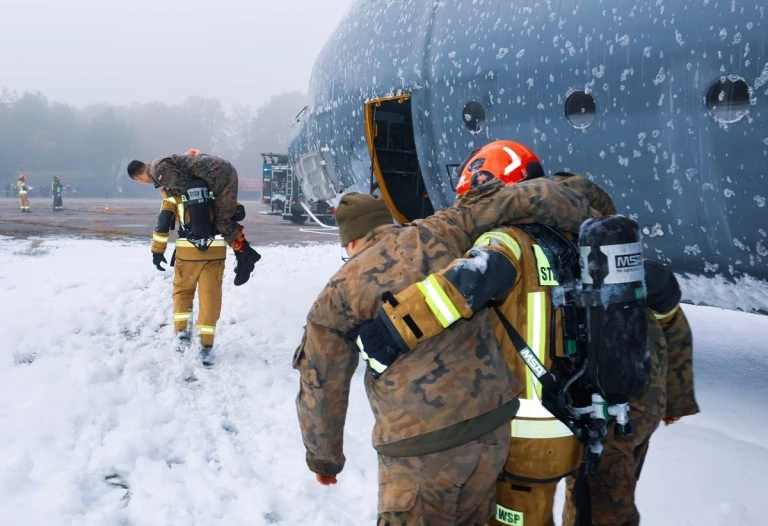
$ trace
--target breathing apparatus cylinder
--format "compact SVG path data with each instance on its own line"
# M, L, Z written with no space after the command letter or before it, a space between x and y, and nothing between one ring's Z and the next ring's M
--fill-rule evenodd
M612 215L585 221L580 228L579 241L582 292L577 295L584 311L586 323L588 376L592 384L608 405L607 412L616 417L615 432L617 436L628 436L632 431L628 416L630 398L640 393L647 383L650 375L650 360L647 337L646 295L642 249L639 227L635 221L619 215Z
M214 236L214 227L211 217L211 204L213 197L206 183L199 179L194 179L188 184L186 192L186 201L185 206L189 215L189 229L190 233L187 239L196 244L198 249L203 251L208 248L206 241Z

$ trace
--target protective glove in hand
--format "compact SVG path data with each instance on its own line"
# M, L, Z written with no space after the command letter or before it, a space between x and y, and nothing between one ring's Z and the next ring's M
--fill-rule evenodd
M337 480L335 475L330 475L316 474L316 478L319 483L325 486L327 486L332 485L337 483Z
M362 357L367 363L373 377L377 378L397 359L401 352L391 334L379 316L364 323L354 330L347 335L354 340L361 352Z
M159 271L165 271L166 269L161 266L161 263L167 263L167 261L163 253L153 253L153 263Z

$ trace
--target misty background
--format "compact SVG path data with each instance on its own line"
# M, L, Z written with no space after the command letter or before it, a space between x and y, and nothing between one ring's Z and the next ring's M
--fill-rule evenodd
M168 153L182 153L191 147L232 160L242 178L261 178L261 152L285 152L293 118L304 108L312 65L323 44L354 0L259 0L133 0L124 4L91 0L0 0L0 185L7 189L24 172L34 195L49 195L51 176L60 175L70 194L74 188L81 196L155 196L153 189L129 182L124 167L132 157L148 161Z

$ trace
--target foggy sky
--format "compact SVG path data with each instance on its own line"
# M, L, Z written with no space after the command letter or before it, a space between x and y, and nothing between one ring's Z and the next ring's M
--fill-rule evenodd
M145 103L157 100L177 104L190 95L219 98L225 105L238 104L260 105L272 95L291 90L307 91L311 67L322 46L354 0L0 0L0 85L18 91L40 91L50 99L80 106L101 102L113 104Z

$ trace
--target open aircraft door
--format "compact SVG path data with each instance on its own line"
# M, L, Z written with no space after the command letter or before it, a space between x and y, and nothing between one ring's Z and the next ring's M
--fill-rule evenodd
M378 188L397 221L404 223L431 215L434 209L426 188L419 164L415 144L410 94L372 100L365 103L366 138L371 160L372 173L371 192Z

